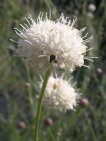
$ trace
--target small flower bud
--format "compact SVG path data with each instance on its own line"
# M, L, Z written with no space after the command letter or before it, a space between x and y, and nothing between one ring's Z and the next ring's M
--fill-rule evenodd
M96 74L99 76L103 74L103 70L101 68L97 68L96 70Z
M45 125L50 126L54 125L52 124L54 123L52 118L49 118L45 120Z
M90 12L94 12L96 10L96 6L93 4L89 4L88 8Z
M20 129L25 129L26 126L24 122L23 121L19 121L17 127Z
M30 87L30 83L29 82L25 82L24 86L25 84L25 87L28 87L26 88Z
M89 102L87 98L82 98L80 101L80 105L83 107L85 107L89 105Z

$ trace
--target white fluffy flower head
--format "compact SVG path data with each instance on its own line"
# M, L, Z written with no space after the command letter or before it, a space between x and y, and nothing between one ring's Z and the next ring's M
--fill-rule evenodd
M16 48L16 53L20 56L24 57L29 61L31 65L37 69L45 69L47 64L49 63L54 64L58 67L64 69L66 69L71 72L76 68L74 67L78 67L84 66L84 59L88 58L84 58L84 56L87 50L86 42L90 42L90 41L92 37L89 38L84 40L86 36L82 37L82 32L86 29L84 28L80 30L79 30L73 27L75 20L71 22L66 16L66 19L62 13L61 17L55 21L53 21L46 16L43 19L43 14L44 13L40 14L36 22L33 20L31 16L26 19L27 23L28 24L21 25L23 29L21 32L19 29L15 28L15 32L19 35L18 46L17 50ZM87 59L89 60L91 60L91 59Z
M68 81L67 81L62 78L55 78L51 76L49 79L46 89L46 91L44 97L44 103L45 107L46 107L53 110L61 111L74 110L74 108L77 104L77 100L79 99L79 94L77 94L75 90ZM40 84L40 88L42 85L43 84Z

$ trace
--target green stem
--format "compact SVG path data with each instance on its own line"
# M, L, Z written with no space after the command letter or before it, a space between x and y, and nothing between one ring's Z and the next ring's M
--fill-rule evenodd
M41 111L42 103L45 91L48 81L50 74L51 70L50 72L50 66L49 66L45 74L45 75L42 87L41 92L38 103L37 111L35 119L35 124L34 137L34 141L38 141L38 134L39 124Z

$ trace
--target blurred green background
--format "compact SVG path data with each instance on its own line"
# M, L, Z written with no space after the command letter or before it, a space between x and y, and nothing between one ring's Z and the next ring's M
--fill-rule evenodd
M55 19L59 17L62 12L65 16L69 16L71 19L77 16L77 21L75 25L79 30L84 27L88 27L87 28L86 32L89 32L89 36L93 35L95 39L87 46L93 47L93 51L89 51L87 55L92 56L98 56L99 58L94 60L94 63L86 61L85 63L91 66L91 70L84 68L79 68L73 73L75 81L78 81L77 86L82 94L82 98L75 112L69 111L66 113L56 113L52 111L46 111L43 107L42 118L40 128L40 141L106 141L106 1L104 0L37 0L0 0L0 141L33 141L33 133L34 127L33 122L33 118L36 111L36 102L37 104L36 96L37 92L36 91L35 86L37 82L34 76L35 75L29 68L27 64L20 59L12 55L12 50L9 49L13 47L11 46L16 46L16 44L11 42L9 38L16 39L17 37L14 31L14 27L20 28L19 24L24 22L24 18L31 14L35 20L41 10L42 11L47 12L52 11L52 19ZM34 102L34 105L31 103Z

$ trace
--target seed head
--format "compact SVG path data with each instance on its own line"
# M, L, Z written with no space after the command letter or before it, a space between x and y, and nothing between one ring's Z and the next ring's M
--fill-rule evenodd
M26 19L27 24L25 23L24 25L20 24L21 25L23 29L22 31L16 28L15 27L15 31L19 36L19 40L17 41L18 47L15 51L17 55L21 56L27 59L31 66L36 68L36 70L43 70L48 66L46 65L50 63L58 67L58 68L65 69L71 72L77 67L86 66L85 64L84 66L84 59L88 59L83 57L85 56L87 50L89 50L85 43L89 42L93 38L91 37L87 39L83 39L88 35L86 34L83 38L82 33L86 28L79 30L73 27L76 20L71 21L67 16L66 19L62 13L60 17L60 18L55 21L53 21L47 17L47 15L44 17L42 12L38 17L36 22L33 20L31 16L27 18Z
M79 99L79 95L77 94L75 90L68 81L67 81L62 78L55 78L51 76L49 79L46 89L45 95L44 98L44 105L48 108L59 111L66 111L72 109L70 110L74 110L74 108L77 104L77 100ZM42 82L40 85L41 88L42 84Z

